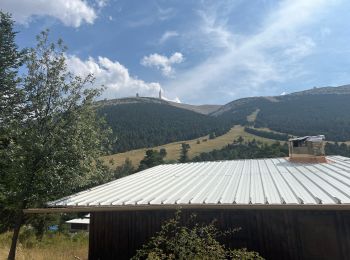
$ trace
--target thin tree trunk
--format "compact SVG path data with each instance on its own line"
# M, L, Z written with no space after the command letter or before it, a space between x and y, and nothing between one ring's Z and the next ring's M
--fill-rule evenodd
M20 210L17 216L16 222L15 223L14 232L12 238L10 250L8 256L8 260L15 260L16 253L16 249L19 233L20 229L22 225L24 214L22 210Z

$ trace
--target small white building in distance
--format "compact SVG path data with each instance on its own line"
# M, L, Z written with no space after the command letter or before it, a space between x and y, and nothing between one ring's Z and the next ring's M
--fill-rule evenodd
M70 228L70 232L87 231L89 231L90 219L90 214L88 214L83 217L85 218L78 218L69 220L65 222L65 223L69 224Z

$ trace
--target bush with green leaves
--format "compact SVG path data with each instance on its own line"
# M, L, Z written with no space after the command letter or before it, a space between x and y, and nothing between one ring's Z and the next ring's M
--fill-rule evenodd
M258 253L249 251L245 249L231 249L220 243L219 239L224 236L231 236L240 229L235 229L222 231L217 228L214 221L209 224L199 223L196 220L196 216L192 214L187 224L184 224L180 211L176 211L175 217L165 222L158 233L150 239L150 241L141 248L132 259L134 260L147 259L157 260L170 259L220 259L263 259Z
M161 164L164 164L164 150L161 154L158 150L154 150L151 149L147 150L146 150L144 158L140 161L140 164L138 168L138 171L144 170Z
M114 179L118 179L132 174L135 173L136 170L133 165L131 160L128 158L126 158L123 164L119 166L118 165L114 171Z

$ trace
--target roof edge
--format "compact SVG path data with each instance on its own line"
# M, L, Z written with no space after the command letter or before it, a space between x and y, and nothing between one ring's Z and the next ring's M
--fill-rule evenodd
M81 212L99 212L122 211L154 210L165 210L188 209L195 209L199 210L206 209L225 209L248 210L350 210L350 204L275 204L277 205L270 204L266 205L266 204L219 204L214 205L202 204L187 204L183 205L179 204L174 204L172 205L133 205L111 206L100 206L92 207L80 206L68 207L46 208L32 208L22 210L26 214L58 213Z

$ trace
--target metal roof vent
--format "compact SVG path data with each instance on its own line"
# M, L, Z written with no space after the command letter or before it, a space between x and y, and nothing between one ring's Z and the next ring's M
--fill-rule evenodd
M308 136L290 139L289 142L289 160L293 162L308 163L318 163L327 162L325 155L325 135L319 135L317 136Z

